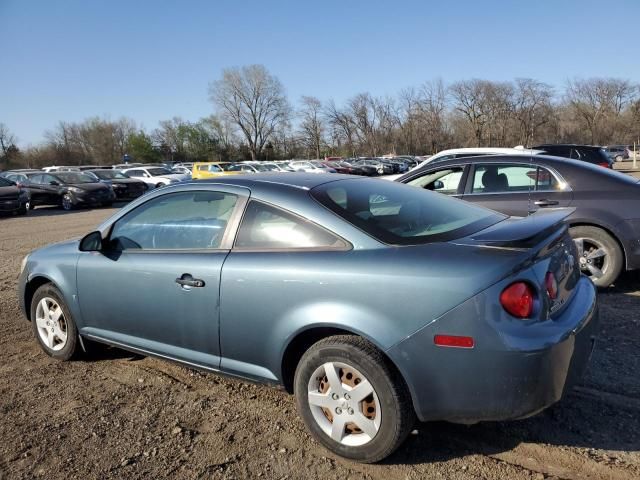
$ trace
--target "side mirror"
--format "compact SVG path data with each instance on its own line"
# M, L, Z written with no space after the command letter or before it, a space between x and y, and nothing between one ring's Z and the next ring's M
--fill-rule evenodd
M58 186L60 185L59 182L55 181L50 181L50 183L49 184L53 186Z
M80 240L79 249L80 251L87 252L101 251L103 246L103 241L101 232L95 231L88 234Z
M442 181L438 180L436 180L433 185L434 185L434 190L436 190L443 189L445 185L444 184Z

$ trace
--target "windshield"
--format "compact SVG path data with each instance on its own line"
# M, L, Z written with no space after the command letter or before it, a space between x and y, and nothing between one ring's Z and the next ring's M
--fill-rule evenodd
M96 170L91 172L93 174L100 179L104 180L119 179L123 179L130 178L122 172L115 170Z
M59 179L64 183L70 184L74 184L95 183L96 181L95 177L93 177L85 173L75 172L57 172L55 176Z
M401 184L376 180L366 180L354 179L333 182L318 186L311 191L312 196L323 205L368 234L385 243L400 245L411 245L441 241L446 241L469 235L498 222L507 217L496 212L436 193L414 188Z
M173 173L169 170L165 168L159 167L155 168L148 168L147 171L151 176L160 176L169 175Z

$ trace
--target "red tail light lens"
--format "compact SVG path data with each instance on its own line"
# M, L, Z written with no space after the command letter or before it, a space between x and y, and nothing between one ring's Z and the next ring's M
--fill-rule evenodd
M551 300L555 300L557 298L558 290L558 285L555 277L552 272L547 272L545 279L545 284L546 290L548 295Z
M601 162L597 164L600 166L606 168L610 168L610 164L607 162Z
M434 336L434 344L438 346L448 347L467 348L474 348L474 340L472 337L464 336L459 336L438 334Z
M504 289L500 296L500 302L504 309L510 314L518 318L526 318L530 317L533 311L534 301L534 293L531 287L526 282L516 282Z

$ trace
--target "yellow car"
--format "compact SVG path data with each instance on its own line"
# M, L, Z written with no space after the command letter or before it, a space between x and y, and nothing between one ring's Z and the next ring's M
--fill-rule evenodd
M233 164L229 162L197 162L193 164L192 175L193 180L211 178L219 176L234 175L244 173L241 171L227 171L228 166Z

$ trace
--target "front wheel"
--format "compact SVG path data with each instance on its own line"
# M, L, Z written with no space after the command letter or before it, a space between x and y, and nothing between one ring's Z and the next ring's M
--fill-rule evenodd
M623 160L623 156L619 155L615 157L615 161L618 162L624 161Z
M74 205L73 206L73 201L70 195L69 194L65 194L62 198L62 208L67 211L69 211L73 209Z
M68 360L75 355L77 348L77 328L59 290L51 284L44 284L36 290L31 303L31 320L35 336L42 349L50 356L60 360Z
M376 347L360 337L344 335L326 338L313 345L303 356L296 370L294 388L299 411L307 427L315 438L329 450L341 456L365 463L377 462L385 458L396 450L406 438L415 422L415 415L407 387L393 367Z
M618 277L623 267L624 262L622 250L616 240L609 234L605 231L597 227L587 226L578 226L570 228L570 234L577 248L579 265L582 273L591 278L594 284L599 287L606 287L612 284Z

